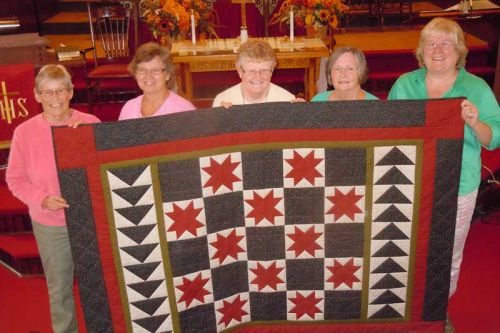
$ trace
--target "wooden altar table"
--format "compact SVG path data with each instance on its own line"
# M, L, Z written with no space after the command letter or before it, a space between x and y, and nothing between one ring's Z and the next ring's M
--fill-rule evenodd
M218 40L199 41L194 45L189 41L183 41L174 43L172 47L172 59L177 68L179 75L177 75L177 86L180 94L189 100L193 100L193 88L192 73L203 72L214 72L235 71L234 63L235 63L237 50L240 44L239 39L220 39ZM329 56L329 51L325 44L319 39L315 38L296 37L294 42L290 42L286 37L268 37L263 39L267 41L275 50L278 62L277 68L282 69L305 69L304 86L307 100L316 94L316 82L319 78L320 58Z

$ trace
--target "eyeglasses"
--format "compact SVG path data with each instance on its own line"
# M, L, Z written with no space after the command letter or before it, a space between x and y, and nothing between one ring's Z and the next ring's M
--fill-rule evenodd
M269 69L253 70L245 70L242 66L241 69L244 75L247 76L256 76L258 75L262 77L267 77L271 75L273 71L273 69Z
M348 66L344 67L336 66L334 67L332 67L332 71L339 73L341 72L354 73L356 70L357 72L357 67Z
M424 47L428 50L433 50L437 49L438 45L443 51L448 51L452 49L455 45L456 44L450 41L444 41L439 43L435 42L429 42L425 43Z
M165 72L166 68L155 68L151 69L139 68L136 71L136 76L145 76L148 74L152 75L153 76L158 76Z
M40 94L47 97L56 95L58 96L68 91L70 89L66 88L57 88L59 89L51 90L50 89L41 91Z

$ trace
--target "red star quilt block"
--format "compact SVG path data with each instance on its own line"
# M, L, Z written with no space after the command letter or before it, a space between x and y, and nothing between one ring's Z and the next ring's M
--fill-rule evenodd
M175 202L163 203L166 230L167 234L167 240L180 240L203 236L207 234L203 199L197 199Z
M323 320L324 316L324 291L287 291L287 314L288 320Z
M363 258L354 258L325 258L325 290L362 290L363 261Z
M245 225L250 227L257 226L262 227L284 225L285 221L284 200L283 188L274 188L276 189L253 190L248 190L243 192L244 197Z
M316 224L309 225L285 225L285 234L286 256L287 259L297 259L320 258L324 258L324 225Z
M209 245L209 249L210 263L211 267L216 267L247 259L247 251L245 233L245 228L233 228L225 230L219 232L210 234L206 237Z
M250 321L250 303L247 293L242 293L227 298L222 300L216 301L214 305L216 310L216 315L217 327L218 331L221 331L242 323Z
M213 293L213 289L210 272L209 270L205 270L178 277L174 277L173 282L175 289L177 308L181 311L195 307L200 305L212 303L214 300Z
M365 186L336 186L334 187L325 187L325 223L363 223L365 219Z
M250 291L259 292L269 292L286 291L286 264L285 260L273 260L271 261L249 261L248 264L249 287Z
M204 157L200 158L200 167L203 196L210 196L242 190L242 178L241 153L231 153Z
M306 187L317 187L325 185L325 156L324 149L318 149L303 148L299 149L283 149L283 164L284 186L285 188Z

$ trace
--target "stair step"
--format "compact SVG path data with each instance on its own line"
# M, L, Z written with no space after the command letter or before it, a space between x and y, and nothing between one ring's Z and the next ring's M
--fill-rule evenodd
M87 9L86 1L76 1L72 0L68 1L63 0L59 0L57 3L57 8L59 12L64 11L68 12L75 11L86 11Z
M58 23L42 23L40 35L46 35L50 34L54 35L69 34L89 34L89 24L84 22L62 22Z
M28 258L39 257L39 253L35 238L32 233L20 233L16 234L0 234L0 249L10 254L13 258L18 259Z
M27 206L18 199L14 197L8 188L6 184L0 184L0 198L3 198L0 201L0 215L6 215L27 214L28 210Z
M33 233L21 233L17 234L6 234L0 235L0 263L2 264L20 276L43 275L43 269L35 239Z

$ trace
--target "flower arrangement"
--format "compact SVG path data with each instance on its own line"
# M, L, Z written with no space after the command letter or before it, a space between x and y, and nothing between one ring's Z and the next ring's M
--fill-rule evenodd
M216 33L210 23L213 11L209 1L195 0L140 0L141 16L142 20L147 24L153 35L161 44L167 44L170 39L185 38L191 34L191 14L193 14L199 39L204 39Z
M344 4L342 0L285 0L277 13L272 18L270 23L273 24L279 23L280 25L284 23L289 24L290 16L290 11L293 10L294 14L294 24L298 27L313 27L316 29L322 26L334 29L340 25L340 19L344 12L348 11L348 6Z

